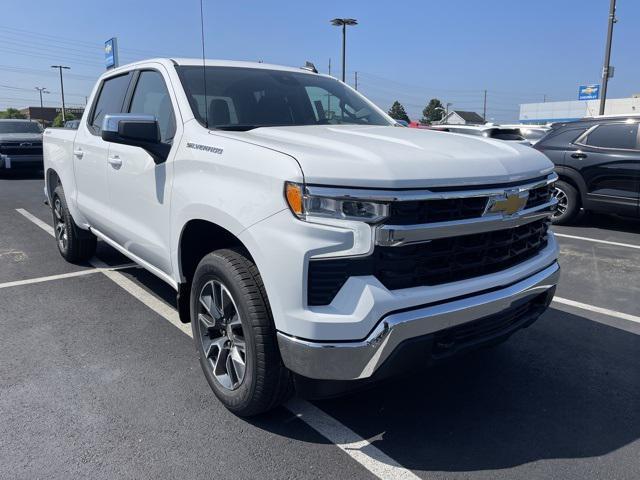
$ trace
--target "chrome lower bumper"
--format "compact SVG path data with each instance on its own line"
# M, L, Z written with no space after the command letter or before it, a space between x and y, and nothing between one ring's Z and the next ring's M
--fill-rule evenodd
M559 279L559 265L555 261L552 265L537 273L508 287L482 294L448 302L388 315L382 319L366 339L360 341L332 342L319 342L303 340L278 332L278 342L284 364L292 371L308 378L331 380L353 380L371 377L383 364L402 342L496 314L546 293L551 293Z

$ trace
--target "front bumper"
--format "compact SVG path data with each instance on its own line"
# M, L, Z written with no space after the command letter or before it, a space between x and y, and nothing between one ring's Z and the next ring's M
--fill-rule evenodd
M444 340L445 350L455 351L487 342L510 333L533 322L550 302L559 278L559 264L555 262L549 266L525 279L506 287L449 301L440 302L384 316L364 340L341 342L318 342L306 340L278 332L279 347L285 365L294 372L308 378L328 380L352 380L370 378L405 344L412 340L427 337L433 349L437 346L434 342L438 332L451 332L456 327L485 319L491 326L478 329L477 335L471 335L464 341L459 341L459 345L447 346L448 338ZM501 315L513 317L512 321L500 321ZM519 307L520 313L514 316Z

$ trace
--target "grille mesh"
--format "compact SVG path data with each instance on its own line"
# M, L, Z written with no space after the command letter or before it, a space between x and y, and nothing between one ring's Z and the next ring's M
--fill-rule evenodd
M543 219L516 228L435 240L425 243L396 247L376 247L371 255L367 257L319 260L313 260L309 263L308 278L308 305L328 305L350 276L373 275L387 288L391 290L420 286L448 283L497 272L509 268L534 256L547 245L547 221Z

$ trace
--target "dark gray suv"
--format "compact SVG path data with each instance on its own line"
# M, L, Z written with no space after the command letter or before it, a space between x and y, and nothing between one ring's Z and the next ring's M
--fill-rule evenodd
M640 116L624 116L599 117L587 118L577 121L555 124L546 136L533 147L547 155L554 162L559 178L555 193L559 203L553 221L557 224L566 224L572 221L580 209L625 215L635 217L640 216L640 145L639 130Z

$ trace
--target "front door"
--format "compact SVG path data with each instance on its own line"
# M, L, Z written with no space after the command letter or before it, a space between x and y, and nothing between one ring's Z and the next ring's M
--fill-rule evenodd
M600 210L605 210L626 215L638 215L640 184L640 149L638 139L638 121L633 120L599 124L588 131L576 144L577 149L566 153L566 163L581 172L586 184L588 207Z
M167 274L171 274L170 249L170 198L173 168L172 151L166 162L156 165L151 155L141 148L127 145L110 144L107 162L107 171L112 209L112 220L118 227L109 235L119 244L138 257ZM159 122L162 143L172 144L177 130L174 104L165 80L160 70L150 69L138 72L134 90L126 112L154 115Z
M79 210L88 220L90 225L101 231L109 228L111 211L107 180L107 160L109 143L102 140L101 135L102 121L107 113L120 113L122 108L131 77L131 72L123 75L108 78L103 81L95 98L87 121L80 123L73 148L73 158L77 191L77 205Z

